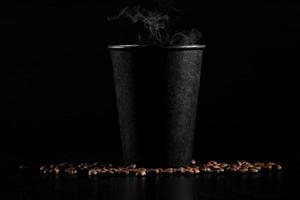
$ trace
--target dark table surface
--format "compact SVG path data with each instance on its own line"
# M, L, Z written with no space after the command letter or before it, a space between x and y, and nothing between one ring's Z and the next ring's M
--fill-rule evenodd
M12 173L1 172L1 182L0 199L83 199L87 200L106 199L122 199L129 200L152 199L192 200L213 199L300 199L300 168L296 167L288 167L279 172L268 172L257 174L202 174L194 176L180 176L176 175L151 177L100 177L76 176L44 176L37 173L26 173L22 172Z

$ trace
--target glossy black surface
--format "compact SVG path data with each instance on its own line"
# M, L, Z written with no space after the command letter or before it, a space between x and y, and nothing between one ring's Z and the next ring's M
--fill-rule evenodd
M1 178L1 185L0 199L87 199L91 200L102 199L111 199L138 200L149 199L153 200L160 199L185 200L227 199L300 199L299 185L300 173L299 169L286 169L280 172L256 174L205 174L194 176L175 176L143 177L90 177L68 176L41 176L37 174L26 175L22 174L14 175L6 175Z

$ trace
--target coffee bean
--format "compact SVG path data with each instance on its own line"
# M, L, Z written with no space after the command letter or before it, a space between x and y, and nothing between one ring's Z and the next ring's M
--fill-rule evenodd
M115 168L110 168L109 170L115 173L117 173L119 171Z
M192 165L196 165L196 160L194 159L192 159L191 162Z
M46 165L44 165L40 167L40 171L43 171L47 169L49 167Z
M221 169L221 167L217 165L214 165L209 168L213 170L217 170Z
M162 172L163 169L161 168L155 168L159 170L159 172Z
M260 171L256 168L250 168L249 171L253 173L258 173Z
M217 171L222 172L226 171L222 168L221 168Z
M254 165L256 167L261 167L261 168L266 164L259 162L255 162Z
M115 174L115 171L111 169L110 168L107 172L108 174L113 175Z
M85 169L89 169L90 168L88 163L84 163L82 168Z
M275 169L280 170L282 170L282 166L278 164L275 164Z
M235 167L231 167L227 169L229 170L227 171L233 172L237 172L239 169Z
M242 166L243 165L242 161L239 161L238 159L237 164L238 166Z
M60 174L60 168L59 167L55 167L54 170L55 174L58 175Z
M161 170L160 169L156 169L154 170L156 174L160 174L161 172Z
M165 168L167 169L163 169L162 172L163 173L168 174L172 174L174 172L173 168Z
M193 169L192 168L188 168L190 169L187 169L186 174L187 174L191 175L195 173Z
M116 175L117 174L121 175L119 174L121 174L121 170L123 169L120 168L115 168Z
M136 168L136 164L132 164L130 165L129 165L125 168L135 169Z
M88 172L89 177L90 176L93 175L97 175L98 174L97 170L93 169L90 169Z
M262 168L261 166L255 166L253 167L260 171Z
M121 169L123 170L120 170L120 174L123 175L129 175L130 171L129 173L129 170L125 169Z
M241 165L235 164L234 164L231 166L237 169L240 169L241 167Z
M115 172L115 175L121 175L122 173L120 169L117 169L113 172Z
M133 169L124 168L124 170L128 171L129 173L129 175L132 175L136 173L134 172Z
M212 170L208 167L204 167L202 170L205 172L211 172Z
M159 169L150 168L148 169L147 170L147 174L152 175L158 175L160 173Z
M273 166L268 165L267 168L269 170L275 169L273 167Z
M272 165L270 166L277 165L273 162L267 162L267 165Z
M78 166L78 168L82 169L83 167L84 169L84 163L80 163Z
M56 174L56 172L54 168L51 168L51 170L50 168L48 172L51 174Z
M76 172L78 172L76 168L71 167L69 168L68 168L64 171L71 175L74 175L78 173Z
M214 160L212 160L207 163L207 164L218 165L218 163Z
M244 160L240 161L242 164L243 165L247 166L251 164L250 163Z
M194 171L195 174L199 174L200 173L200 169L199 168L195 168Z
M107 171L109 170L103 169L99 171L98 174L105 175L109 172Z
M136 172L136 176L146 176L147 172L146 174L146 170L139 170Z
M49 168L46 168L45 171L44 169L42 173L44 174L48 174L49 172Z
M225 172L226 171L230 171L228 170L232 167L229 165L223 168Z
M180 167L174 170L176 173L182 174L185 174L187 170L183 167Z
M23 165L20 165L19 168L20 170L24 170L22 169L27 168Z
M263 167L263 168L268 170L272 170L273 166L272 168L272 165L268 165L268 164Z
M220 163L220 165L218 165L222 168L224 168L228 167L228 164L226 163Z

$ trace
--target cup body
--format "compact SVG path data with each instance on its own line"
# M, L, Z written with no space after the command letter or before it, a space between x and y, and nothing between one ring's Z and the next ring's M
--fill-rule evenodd
M195 127L201 68L204 46L200 45L163 47L134 45L118 45L116 46L109 46L113 70L118 114L121 138L123 159L124 164L130 164L134 163L146 166L168 166L172 167L185 165L189 164L192 157Z

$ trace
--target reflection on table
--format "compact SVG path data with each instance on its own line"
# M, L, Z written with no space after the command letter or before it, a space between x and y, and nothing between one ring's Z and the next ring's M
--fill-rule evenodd
M87 199L91 200L106 199L141 200L146 199L197 200L208 199L241 198L254 199L276 199L279 197L287 197L299 198L300 194L295 183L299 178L299 174L291 175L280 173L246 174L203 174L195 176L178 176L174 175L170 176L144 177L89 177L67 176L58 177L54 176L24 176L17 178L18 182L15 188L10 188L8 191L14 199Z

